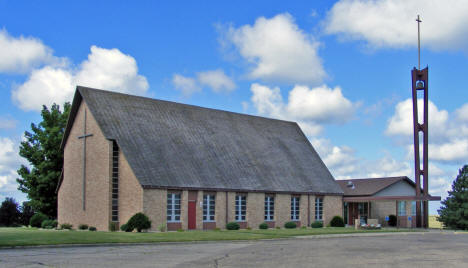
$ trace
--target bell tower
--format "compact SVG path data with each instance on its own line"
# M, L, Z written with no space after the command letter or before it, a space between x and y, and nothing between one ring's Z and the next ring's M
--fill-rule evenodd
M417 199L416 204L416 223L418 227L428 228L428 199L429 195L428 190L428 111L428 67L421 70L420 65L420 25L421 21L419 15L416 20L418 24L418 70L415 66L411 72L412 80L413 119L414 135L415 174L416 194ZM423 111L422 122L419 122L418 111L418 93L422 93L423 97L422 99ZM422 142L422 162L421 164L420 143ZM421 177L423 189L421 194Z

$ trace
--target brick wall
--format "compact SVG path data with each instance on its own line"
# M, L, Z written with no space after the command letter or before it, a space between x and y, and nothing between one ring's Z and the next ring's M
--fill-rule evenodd
M119 221L120 225L121 225L127 222L131 216L138 212L143 212L143 189L135 176L122 151L120 149L119 156Z
M105 138L97 123L84 102L82 102L79 108L64 149L64 167L63 180L60 188L58 192L58 218L59 224L66 223L73 224L75 229L80 224L87 224L91 226L95 226L98 230L107 230L110 217L110 161L111 143ZM84 113L85 108L87 112L86 134L92 133L93 136L86 138L86 178L85 203L86 207L83 211L82 185L83 177L83 140L77 137L83 135Z
M265 221L264 218L264 210L265 194L263 193L248 193L247 198L247 207L246 218L248 223L248 227L253 228L258 228L259 224L263 223Z
M373 201L375 202L371 202L371 218L376 219L378 219L379 223L383 226L387 226L387 222L385 221L385 217L391 215L397 215L396 212L396 202L394 201Z
M143 189L143 212L148 216L152 223L150 231L157 231L159 225L164 224L165 226L167 220L166 216L167 202L167 190L163 189ZM187 204L184 205L187 206Z
M335 216L339 216L342 217L342 196L324 196L323 202L323 218L324 226L326 226L330 223L331 219Z

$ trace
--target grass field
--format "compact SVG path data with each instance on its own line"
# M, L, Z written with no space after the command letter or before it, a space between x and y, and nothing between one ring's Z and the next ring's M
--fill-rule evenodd
M370 232L386 232L409 231L404 229L360 230L356 230L353 228L346 228L332 227L330 228L320 228L314 229L310 228L304 229L279 229L257 230L248 230L228 231L224 230L218 231L202 231L143 233L105 232L45 230L32 228L0 228L0 247L41 245L70 244L122 243L146 243L196 241L238 240L251 240L281 238L296 236L330 234L338 234Z
M438 216L434 215L430 215L429 218L429 228L437 228L442 229L443 227L442 223L438 221L437 221L436 217Z

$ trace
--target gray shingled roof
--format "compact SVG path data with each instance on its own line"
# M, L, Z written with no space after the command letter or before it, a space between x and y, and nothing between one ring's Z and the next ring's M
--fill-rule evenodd
M401 176L399 177L393 177L371 178L358 179L342 180L337 180L337 182L341 188L344 192L344 196L369 196L373 195L390 186L400 181L406 181L413 186L415 186L414 182L406 176ZM350 181L354 187L347 187Z
M107 139L116 140L141 185L147 188L173 188L247 191L288 192L340 194L344 193L296 123L200 107L82 87L77 88L68 125L63 142L65 143L79 105L83 98Z

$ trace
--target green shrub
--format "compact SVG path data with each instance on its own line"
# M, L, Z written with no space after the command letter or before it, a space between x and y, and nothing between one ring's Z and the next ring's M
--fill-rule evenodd
M166 232L167 227L165 223L162 224L161 223L158 227L158 230L161 232Z
M118 223L116 222L109 222L109 231L114 232L118 230Z
M252 228L250 226L245 229L247 230L252 230Z
M129 224L125 224L121 225L120 229L125 232L132 232L133 230L134 229L130 229L128 225Z
M184 232L186 230L182 229L178 229L177 232Z
M139 212L132 216L127 223L129 229L130 227L132 231L136 228L138 232L151 228L151 222L147 216L143 213Z
M68 223L64 223L60 225L60 229L66 229L71 230L73 226L73 225Z
M31 217L29 224L33 227L37 227L40 228L42 224L42 222L48 219L49 218L45 215L39 212L35 214Z
M338 216L334 216L330 222L330 226L333 227L345 227L344 221L342 217Z
M391 226L395 227L397 224L397 217L394 215L389 215L388 225Z
M259 229L268 229L268 224L264 222L265 223L261 223L259 226Z
M295 222L291 221L290 222L286 222L284 225L285 228L288 229L293 229L297 227L297 224Z
M277 229L281 229L281 227L279 226L274 227Z
M46 229L52 229L57 227L58 223L56 220L52 220L46 219L48 220L44 220L41 224L41 228Z
M218 227L217 227L212 230L216 231L220 231L222 230Z
M239 223L235 222L228 222L230 223L226 224L226 229L229 230L239 230L240 228L240 227Z
M307 229L307 226L301 226L301 229Z
M97 228L93 226L90 226L89 229L89 231L97 231Z
M323 222L321 221L314 221L311 225L312 228L322 228L323 226Z
M89 228L87 224L79 224L78 229L83 230L87 230Z

